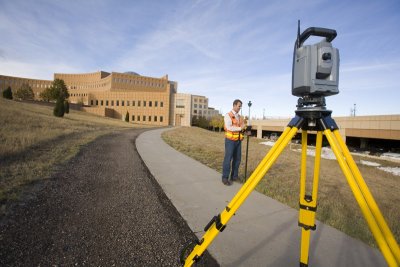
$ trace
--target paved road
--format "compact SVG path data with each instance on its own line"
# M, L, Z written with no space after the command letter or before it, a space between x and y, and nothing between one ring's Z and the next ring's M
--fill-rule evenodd
M195 238L192 232L143 163L136 150L135 139L143 130L131 130L105 136L84 147L80 153L65 166L61 166L58 172L50 179L34 186L36 190L14 207L11 212L0 219L0 266L172 266L179 266L178 257L182 244ZM207 252L200 266L218 266L215 261Z

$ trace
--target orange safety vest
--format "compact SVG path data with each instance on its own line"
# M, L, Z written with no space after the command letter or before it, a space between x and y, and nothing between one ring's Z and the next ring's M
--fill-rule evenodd
M225 136L226 138L233 141L243 140L244 136L242 132L240 131L229 131L224 124ZM237 120L235 116L232 111L227 114L230 116L232 122L232 126L240 127L241 121L241 119Z

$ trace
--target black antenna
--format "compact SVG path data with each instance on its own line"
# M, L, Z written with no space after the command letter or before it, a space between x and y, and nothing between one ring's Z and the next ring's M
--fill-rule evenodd
M296 45L298 49L300 45L299 38L300 40L300 20L298 20L298 27L297 38Z

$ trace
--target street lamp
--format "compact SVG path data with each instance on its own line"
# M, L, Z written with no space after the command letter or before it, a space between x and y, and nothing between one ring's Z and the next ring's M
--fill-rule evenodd
M356 115L356 105L354 102L353 116L355 117Z
M248 126L252 125L250 123L250 109L252 105L251 101L249 101L248 104L249 110L248 121L248 123L249 121Z

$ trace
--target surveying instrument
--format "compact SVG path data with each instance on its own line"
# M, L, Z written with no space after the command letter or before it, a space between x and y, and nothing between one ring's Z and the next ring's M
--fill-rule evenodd
M213 217L204 229L205 233L201 239L194 241L182 250L180 261L185 266L190 266L200 260L201 256L217 235L225 229L228 222L274 163L278 157L300 129L302 136L302 145L300 179L299 208L298 224L301 228L300 257L300 267L308 266L310 237L311 231L316 229L315 219L317 208L317 200L321 154L323 137L325 135L355 198L358 203L378 246L388 265L392 267L400 265L400 251L399 246L387 224L339 132L339 128L331 117L332 111L326 109L325 97L338 94L339 66L339 51L330 44L337 35L336 30L314 27L310 27L300 34L300 21L293 55L292 80L292 95L299 97L297 106L296 115L289 123L277 141L238 192L221 213ZM306 177L307 141L308 131L316 131L316 149L311 193L306 191ZM302 45L311 36L324 37L321 41L312 45Z

